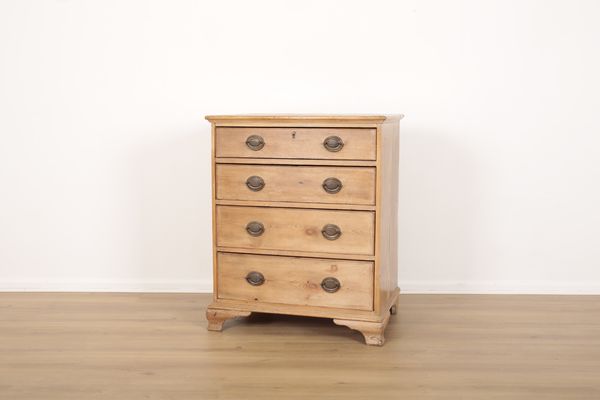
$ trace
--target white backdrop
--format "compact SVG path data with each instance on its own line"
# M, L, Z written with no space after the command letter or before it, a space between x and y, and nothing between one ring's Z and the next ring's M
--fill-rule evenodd
M600 293L600 42L600 3L593 1L228 1L92 1L2 0L0 12L0 290L208 291L211 277L209 124L202 117L209 113L402 113L400 208L400 287L407 292L517 292Z

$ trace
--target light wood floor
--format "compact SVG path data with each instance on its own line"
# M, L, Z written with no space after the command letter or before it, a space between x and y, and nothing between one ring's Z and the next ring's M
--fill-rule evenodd
M600 296L526 296L402 295L397 315L392 318L387 330L387 344L382 348L365 346L359 333L333 324L331 320L280 316L258 316L228 323L222 333L205 331L204 307L209 303L209 295L171 294L88 294L0 293L0 400L169 399L401 399L600 399Z

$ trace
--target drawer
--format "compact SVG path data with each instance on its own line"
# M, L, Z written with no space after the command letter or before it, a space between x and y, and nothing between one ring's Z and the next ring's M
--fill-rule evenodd
M376 130L369 128L302 128L250 127L217 127L215 135L215 151L216 157L282 158L353 160L376 160Z
M262 207L216 206L217 246L252 249L317 252L343 254L374 255L374 213L369 211L346 211L311 209L297 209Z
M277 166L218 164L216 168L216 191L217 199L234 200L308 202L343 204L375 205L375 167L323 167L301 166Z
M373 310L373 262L309 258L220 253L217 257L218 263L217 271L218 298L243 301L330 307L366 310Z

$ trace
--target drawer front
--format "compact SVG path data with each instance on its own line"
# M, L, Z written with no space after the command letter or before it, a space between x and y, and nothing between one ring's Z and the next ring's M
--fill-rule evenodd
M309 202L342 204L375 205L375 168L369 167L322 167L300 166L277 166L218 164L216 168L216 185L217 199L237 200Z
M369 211L351 211L294 209L261 207L218 206L216 210L217 240L217 246L253 249L298 251L364 255L374 255L374 213Z
M309 258L253 255L226 253L218 253L218 298L244 301L330 307L366 310L373 310L373 262Z
M376 160L376 130L369 128L276 128L254 127L217 127L216 131L215 144L216 157L282 158L326 159L345 160Z

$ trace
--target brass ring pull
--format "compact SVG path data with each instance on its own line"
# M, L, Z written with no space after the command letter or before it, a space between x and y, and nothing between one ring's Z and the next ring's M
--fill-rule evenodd
M333 277L327 277L322 280L321 285L322 289L327 292L330 293L334 293L338 291L341 287L341 284L339 280Z
M339 238L341 236L342 232L340 228L336 225L332 224L326 224L322 229L322 234L326 239L331 240L335 240Z
M334 194L339 192L342 188L343 187L342 183L339 179L332 177L325 179L322 184L323 189L328 193L330 194Z
M263 284L265 281L264 275L260 272L252 271L247 274L245 278L247 282L251 285L255 286L259 286Z
M337 152L341 150L343 148L344 144L343 140L338 136L329 136L324 140L323 145L328 151L333 152Z
M256 237L260 236L264 233L265 229L263 224L259 222L255 221L251 221L253 222L249 222L246 226L246 230L249 235Z
M247 147L254 151L258 151L262 149L263 148L265 144L264 140L261 136L257 135L251 135L246 139L246 143Z
M254 191L258 191L262 190L265 186L265 183L263 179L259 176L252 176L246 179L246 185L250 190Z

